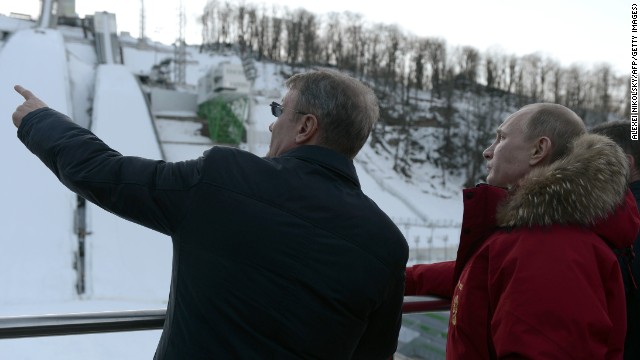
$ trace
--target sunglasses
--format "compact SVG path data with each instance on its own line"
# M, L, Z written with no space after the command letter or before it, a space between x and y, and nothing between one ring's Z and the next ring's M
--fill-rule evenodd
M286 108L283 108L281 104L274 102L273 102L269 105L271 108L271 112L274 117L278 117L282 115L285 109ZM294 110L297 114L306 115L307 113L302 112L295 110Z

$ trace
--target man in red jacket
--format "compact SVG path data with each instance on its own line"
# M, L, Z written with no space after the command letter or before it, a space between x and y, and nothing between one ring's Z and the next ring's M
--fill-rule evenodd
M639 229L640 219L634 199L627 188L628 166L625 155L615 143L599 135L587 134L582 120L568 108L555 104L531 104L510 115L499 127L494 143L482 153L487 161L487 183L463 191L464 211L460 243L456 261L433 264L416 265L406 270L406 295L437 295L451 298L451 310L447 344L447 359L485 359L508 358L551 359L622 359L626 325L624 291L620 270L612 248L624 248L631 245Z

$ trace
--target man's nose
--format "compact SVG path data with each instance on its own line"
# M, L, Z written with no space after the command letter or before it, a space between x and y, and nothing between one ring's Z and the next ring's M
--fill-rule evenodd
M486 160L490 160L493 156L493 150L491 146L483 151L483 156Z
M269 131L271 132L273 131L273 127L274 123L273 121L268 127Z

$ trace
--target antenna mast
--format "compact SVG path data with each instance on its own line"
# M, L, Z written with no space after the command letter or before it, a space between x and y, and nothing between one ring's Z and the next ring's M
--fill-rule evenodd
M184 1L180 0L179 19L179 38L177 41L175 52L175 82L178 86L186 84L186 54L185 31L185 27L186 19L183 2Z
M146 27L145 20L145 15L144 0L141 0L140 17L140 40L144 40L145 38L145 25Z

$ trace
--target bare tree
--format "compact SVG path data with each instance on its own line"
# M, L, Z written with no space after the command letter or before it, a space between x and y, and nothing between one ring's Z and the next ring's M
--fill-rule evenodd
M385 42L386 47L384 63L385 63L384 72L384 79L385 87L392 90L396 89L398 81L398 71L399 59L402 36L399 29L396 25L385 26Z
M611 67L609 64L604 63L597 65L593 72L592 81L595 95L595 99L592 100L596 111L600 112L600 121L606 121L609 113L612 113L612 101L611 96L612 86L615 81Z
M286 44L286 52L287 56L286 60L289 65L293 66L300 61L301 53L301 43L303 39L303 20L306 16L307 11L301 8L291 11L285 11Z
M409 48L414 48L413 57L413 61L415 73L414 81L416 90L425 90L425 77L426 49L427 45L424 39L415 39L409 42Z
M377 84L380 79L380 75L381 69L380 64L382 56L383 41L382 36L382 29L384 28L382 24L375 24L370 31L363 35L363 41L365 45L365 51L364 49L365 58L364 62L366 71L365 74Z
M347 52L345 62L346 68L357 74L361 73L361 65L362 61L361 56L364 46L362 42L363 24L362 15L360 14L350 12L346 12L344 15L346 20L346 24L345 28L346 32L346 43Z
M316 16L312 13L306 11L300 12L300 19L302 26L302 33L303 44L302 48L304 65L308 67L314 64L318 63L319 58L318 53L318 22Z
M430 79L431 77L431 83L432 93L435 92L438 98L442 97L441 86L442 82L445 77L447 53L446 42L444 39L436 38L427 38L425 40L426 52L429 65L431 72Z
M249 42L248 35L247 7L244 1L245 0L241 0L238 4L234 12L236 21L235 26L237 34L237 42L240 47L240 52L244 53Z
M539 76L540 90L539 99L547 101L547 94L546 90L548 85L547 83L552 72L557 64L554 60L547 57L545 57L542 61L540 65L539 72Z
M256 39L257 43L257 59L260 60L266 55L268 43L270 18L267 14L266 8L264 4L259 15L259 20L257 23L257 35Z
M200 21L202 25L202 44L201 51L204 47L208 47L215 43L219 43L219 35L218 31L217 20L218 2L215 0L209 0L204 7L202 16L200 17Z
M283 35L284 26L284 22L282 17L278 14L278 9L275 5L272 9L272 16L270 38L268 50L268 57L275 61L281 61L281 43Z
M252 52L256 50L259 35L258 12L256 7L252 4L247 6L247 11L246 9L247 17L247 31L245 32L247 39L247 44L248 50Z
M341 65L339 62L343 57L344 46L342 24L340 14L336 12L328 13L328 19L323 38L323 57L325 63L337 66Z
M490 91L493 89L497 89L504 90L505 86L506 67L505 60L505 56L498 48L494 48L487 51L484 56L484 72L486 85Z
M450 68L445 68L443 77L440 88L444 96L445 104L443 107L438 109L442 125L439 139L439 145L436 149L436 152L439 156L436 164L442 171L442 180L441 185L445 187L447 179L447 173L452 170L460 168L458 152L461 149L456 142L456 129L458 126L458 110L455 104L454 71Z
M232 33L233 33L231 21L233 13L232 7L229 1L225 1L218 9L217 14L217 22L219 29L218 43L232 43L233 41Z
M551 71L550 69L551 79L550 83L552 102L560 104L564 103L564 92L565 70L557 63L551 65Z
M519 65L518 58L514 55L510 55L506 60L506 71L507 85L505 90L510 93L514 90L517 77L517 72Z
M478 70L480 63L480 54L477 49L470 46L465 46L456 49L454 53L454 60L458 68L458 74L464 81L464 89L468 85L474 85L477 81Z
M575 64L570 67L566 73L565 92L566 96L565 101L565 105L570 108L582 118L584 119L586 115L586 110L585 106L588 92L588 85L586 81L587 77L586 71L580 66Z
M539 98L539 76L542 59L538 53L532 53L524 56L521 61L521 66L522 82L521 86L522 90L518 95L523 95L529 97L533 101L537 101Z
M498 82L497 78L499 75L498 63L495 57L491 54L487 54L485 57L485 74L486 78L485 79L486 85L489 89L498 87Z

